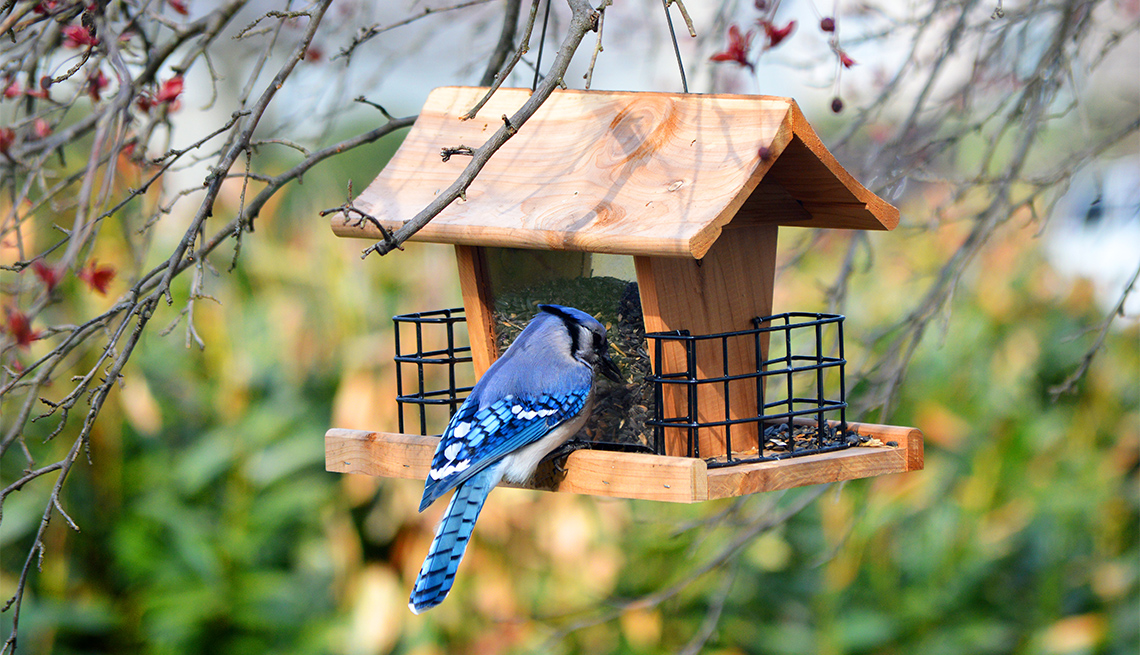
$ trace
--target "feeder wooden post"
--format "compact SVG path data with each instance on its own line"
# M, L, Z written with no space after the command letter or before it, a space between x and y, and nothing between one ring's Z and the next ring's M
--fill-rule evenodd
M456 245L455 248L462 295L476 380L482 376L499 355L496 345L493 321L494 300L488 274L484 247Z
M751 328L753 318L771 316L777 237L777 225L761 225L727 229L704 257L698 260L642 257L635 258L647 333L685 329L695 335L731 332ZM722 384L703 384L698 391L698 420L704 422L757 416L757 384L763 384L762 378L730 382L729 413L726 417ZM757 357L752 340L738 337L727 342L728 371L724 369L720 339L697 342L697 369L700 378L742 374L756 370ZM711 457L726 454L726 429L719 427L699 430L699 457ZM666 418L686 415L687 391L684 385L667 384L663 387ZM665 343L663 349L662 373L686 371L686 353L679 343ZM731 433L733 448L738 451L759 446L757 423L736 425ZM677 456L690 456L687 430L666 429L666 454ZM767 358L767 334L761 336L761 359Z

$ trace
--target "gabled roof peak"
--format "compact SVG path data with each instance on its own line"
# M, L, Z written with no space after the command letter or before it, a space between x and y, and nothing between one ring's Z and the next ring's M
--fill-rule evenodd
M793 100L780 97L556 90L527 123L491 158L462 199L453 203L414 236L413 240L443 243L702 258L727 224L763 223L845 229L892 229L898 223L898 211L852 178L821 143ZM530 97L527 89L499 89L474 120L458 119L485 94L486 88L444 87L432 91L416 123L388 165L355 203L390 229L398 228L453 182L468 162L463 156L441 162L442 147L479 146L500 126L499 116L512 113ZM380 233L370 225L346 226L341 216L333 216L333 229L338 235L378 238Z

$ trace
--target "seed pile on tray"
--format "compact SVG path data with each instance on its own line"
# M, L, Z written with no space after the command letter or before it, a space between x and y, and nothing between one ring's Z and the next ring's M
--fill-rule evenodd
M733 451L732 461L779 459L810 454L817 452L838 450L849 447L898 447L898 443L894 441L883 442L877 438L859 434L853 430L849 429L842 433L833 425L825 425L821 441L816 423L793 423L789 438L789 425L785 422L768 425L763 432L765 438L763 455L759 455L755 447L741 451ZM729 459L722 456L706 459L711 464L725 464Z
M614 443L638 449L649 449L651 431L644 423L653 416L653 386L645 381L652 371L646 344L642 312L637 284L610 277L584 277L552 281L515 291L500 293L496 300L493 314L496 342L499 352L504 352L538 311L537 305L549 303L575 307L597 318L607 329L611 357L619 369L624 382L619 384L599 375L597 379L593 413L580 436L597 443Z
M764 447L766 455L778 455L784 453L833 448L857 444L860 438L858 434L849 430L844 434L839 434L838 429L826 424L823 429L822 440L816 424L793 424L790 437L788 423L780 423L766 427L764 432L765 442Z

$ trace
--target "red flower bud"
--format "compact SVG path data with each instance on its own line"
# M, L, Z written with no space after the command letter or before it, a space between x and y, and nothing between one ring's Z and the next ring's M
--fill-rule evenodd
M70 48L91 47L97 45L99 41L87 28L76 25L70 25L63 28L63 34L65 37L65 45Z
M184 81L182 76L176 76L163 83L155 96L155 101L159 103L173 103L183 91Z
M795 20L790 21L787 25L782 28L777 28L771 21L765 20L760 20L759 25L763 28L768 39L768 47L773 48L777 46L787 37L791 34L796 24Z
M87 84L87 92L93 102L98 102L101 98L101 92L110 82L102 70L97 70L96 73L88 77Z
M53 267L46 264L42 259L38 259L32 265L33 271L50 293L57 285L61 278L61 272Z
M823 17L820 22L820 27L821 31L830 33L835 31L835 22L834 18L830 17Z
M26 315L18 310L8 307L5 308L6 320L5 331L12 335L17 346L21 348L28 348L32 342L41 338L41 334L31 329L30 321Z
M33 131L37 138L42 139L50 135L53 131L49 123L44 118L36 118L33 124Z
M835 97L831 103L831 108L834 113L839 113L843 110L844 104L842 100L838 97Z
M754 35L754 31L749 31L746 35L741 32L740 28L736 25L729 26L728 36L729 42L727 48L723 51L715 54L709 59L712 61L733 61L740 65L748 67L750 70L754 70L752 63L748 61L747 56L750 45Z
M90 288L102 295L106 295L108 285L114 278L116 273L114 267L110 265L98 266L96 260L91 260L88 265L82 269L77 273L77 277L87 283Z

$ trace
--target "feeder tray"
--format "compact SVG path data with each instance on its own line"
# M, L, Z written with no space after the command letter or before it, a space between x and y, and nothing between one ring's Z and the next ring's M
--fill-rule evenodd
M587 447L541 466L529 488L684 502L922 469L922 435L917 429L848 422L843 384L842 316L771 312L778 226L887 230L898 224L898 211L859 184L828 152L792 100L772 97L558 90L487 163L463 199L452 203L412 239L455 245L465 308L397 317L397 369L400 409L400 433L331 429L326 436L326 467L331 471L425 479L438 438L429 434L429 410L438 431L509 340L501 310L510 307L515 324L530 320L536 301L574 305L604 319L611 334L646 340L628 351L626 397L645 424L622 430L642 437L614 436L614 415L586 426ZM527 99L529 90L498 89L476 119L459 119L487 89L451 87L434 90L397 153L354 204L376 221L336 216L331 224L336 235L380 239L379 225L394 231L452 183L467 163L462 157L440 158L441 149L482 143ZM598 284L614 288L612 307L586 308L590 295L560 299L557 294L588 290L594 253L632 255L638 284ZM400 341L401 326L415 328L414 347ZM416 407L418 426L405 426L404 408ZM443 335L428 346L422 332L439 329Z
M922 435L918 429L885 425L849 423L849 427L862 435L898 443L897 447L855 447L831 453L710 469L703 459L595 450L580 450L570 453L560 468L549 460L540 465L534 477L525 485L501 484L513 487L611 497L689 503L769 491L912 471L923 468ZM326 433L326 469L331 472L354 473L393 478L426 479L439 437L340 429L334 428Z

